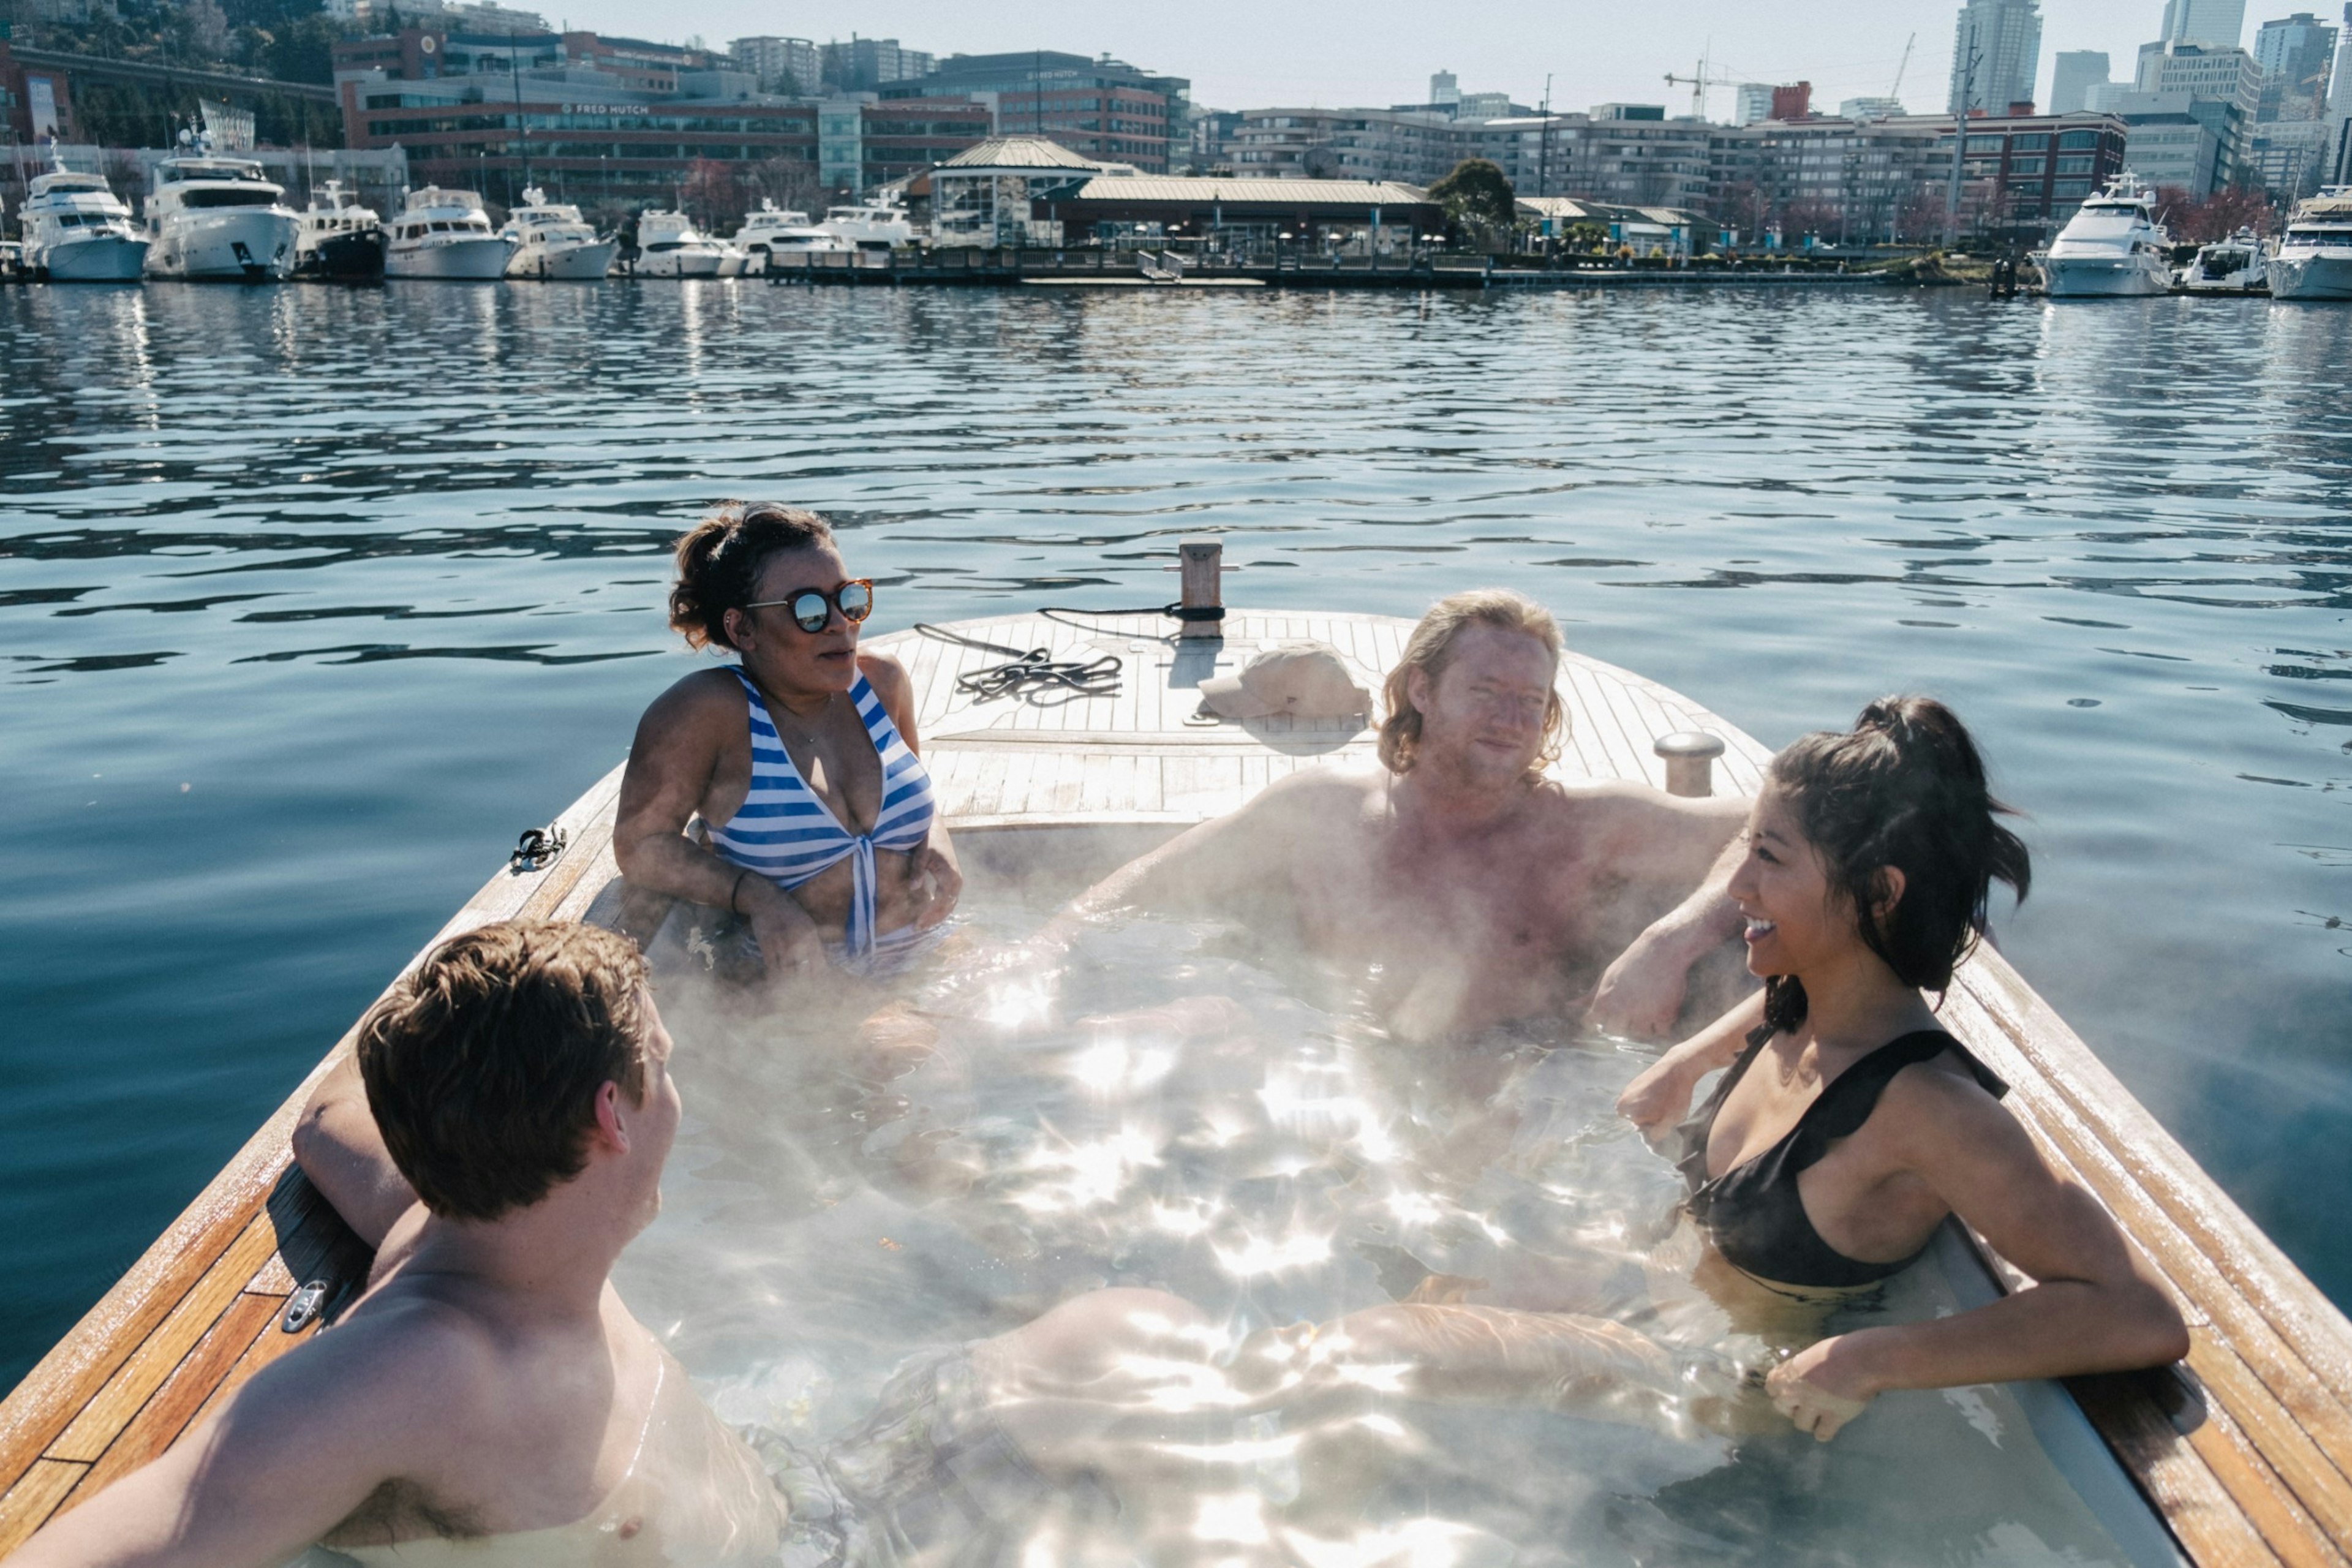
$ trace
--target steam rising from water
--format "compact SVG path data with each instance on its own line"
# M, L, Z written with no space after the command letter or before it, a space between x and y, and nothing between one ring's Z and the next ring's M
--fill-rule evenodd
M1600 1043L1517 1039L1410 1047L1305 997L1297 977L1233 955L1215 930L1143 921L1090 931L1053 973L978 958L901 989L776 1018L728 996L675 940L656 953L688 1111L659 1222L623 1261L620 1285L730 1420L760 1423L803 1452L872 1466L872 1427L847 1443L908 1359L955 1351L1006 1433L1051 1483L1044 1495L993 1501L939 1563L1419 1565L1967 1561L1994 1539L2041 1543L2071 1562L2125 1560L2041 1453L2012 1400L1997 1389L1966 1409L1936 1396L1891 1396L1829 1450L1770 1423L1740 1436L1725 1358L1758 1352L1678 1279L1664 1223L1678 1193L1674 1173L1612 1115L1613 1098L1640 1059ZM981 896L970 924L982 940L1019 937L1035 917ZM1938 1280L1914 1279L1889 1309L1920 1315L1953 1305Z

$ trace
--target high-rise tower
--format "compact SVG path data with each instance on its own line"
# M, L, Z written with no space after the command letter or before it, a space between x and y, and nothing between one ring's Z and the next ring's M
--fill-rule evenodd
M2032 100L2038 67L2041 24L2037 0L1966 0L1956 24L1956 42L1948 107L1952 113L1974 110L2001 115L2013 104Z

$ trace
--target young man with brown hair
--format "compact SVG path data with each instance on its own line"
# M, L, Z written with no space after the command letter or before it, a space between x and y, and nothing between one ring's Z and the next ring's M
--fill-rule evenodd
M365 1563L438 1562L459 1540L469 1561L734 1563L771 1557L780 1541L784 1510L752 1454L698 1402L680 1368L629 1314L608 1281L614 1259L659 1209L658 1180L680 1117L667 1036L647 993L645 963L627 939L593 927L516 922L484 927L437 948L362 1020L355 1056L315 1096L297 1135L298 1157L349 1222L380 1250L371 1287L332 1329L267 1367L164 1456L47 1526L13 1561L28 1568L72 1564L275 1565L320 1541Z

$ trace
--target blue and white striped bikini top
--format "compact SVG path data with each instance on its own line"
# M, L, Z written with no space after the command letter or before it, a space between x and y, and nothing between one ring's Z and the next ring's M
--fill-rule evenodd
M803 781L782 743L758 688L738 667L733 670L746 689L752 757L752 777L745 802L726 824L710 828L711 846L728 861L767 877L787 891L846 858L853 858L853 896L843 942L845 956L860 957L873 951L877 938L876 848L910 853L924 845L936 811L929 773L919 758L908 748L862 671L849 692L883 766L882 799L874 826L866 836L852 835Z

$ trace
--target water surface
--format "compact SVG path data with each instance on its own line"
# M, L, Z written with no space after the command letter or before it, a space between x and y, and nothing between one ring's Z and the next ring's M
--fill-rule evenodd
M1679 688L1775 745L1898 688L1943 696L1976 727L2038 856L2035 894L2000 935L2026 975L2326 1290L2352 1301L2352 1250L2331 1210L2352 1184L2352 313L2257 301L2163 300L2055 307L1934 293L1432 296L837 290L654 283L572 288L19 289L0 292L0 1384L27 1367L149 1242L514 841L620 757L642 705L692 664L663 627L664 545L714 496L776 496L833 515L856 567L882 582L877 629L1019 607L1165 600L1176 535L1223 533L1236 602L1415 615L1441 591L1500 581L1542 597L1580 648Z

